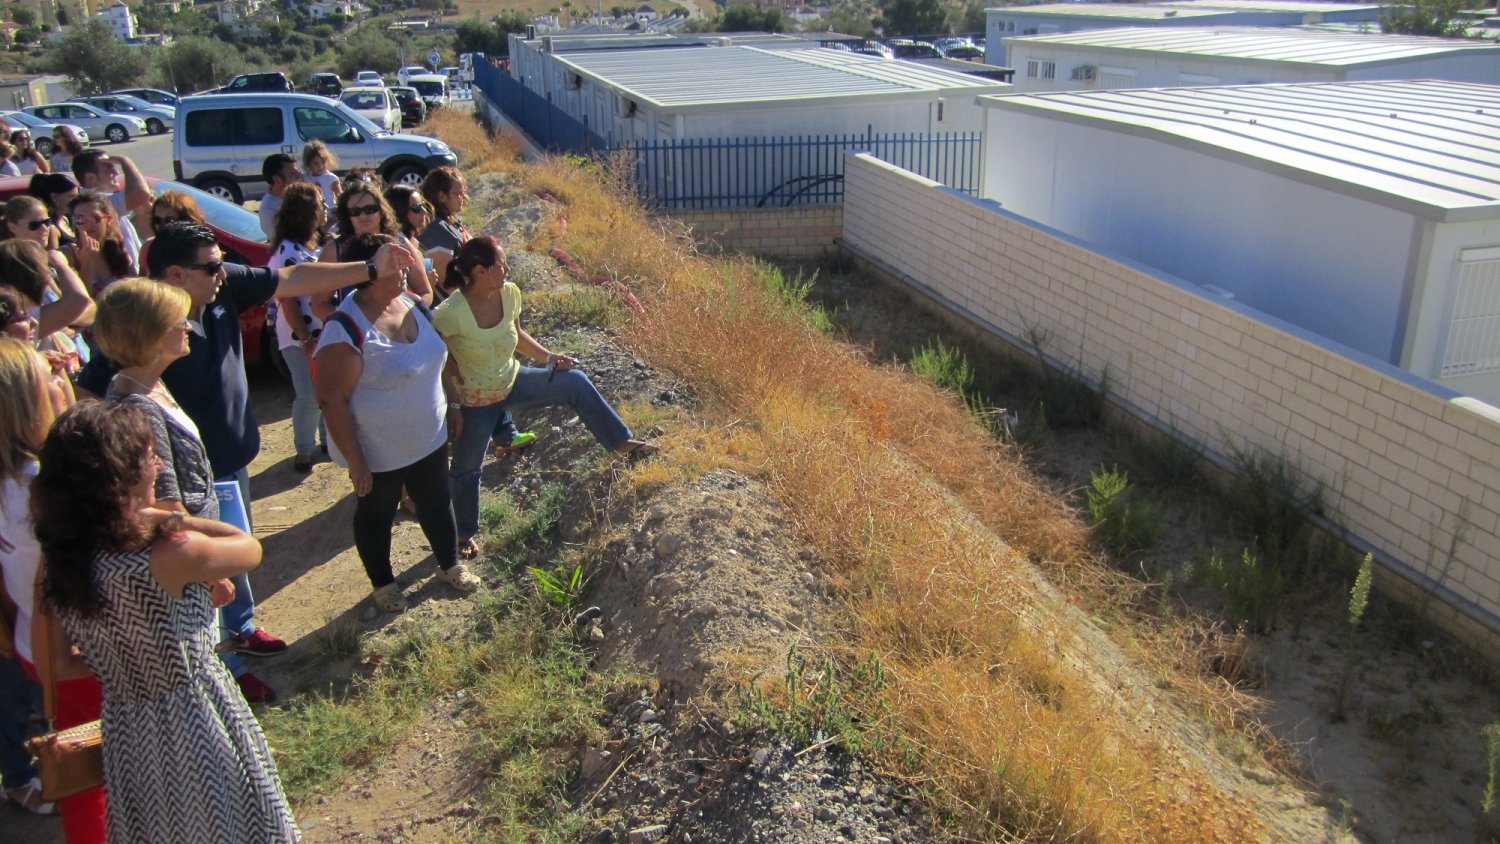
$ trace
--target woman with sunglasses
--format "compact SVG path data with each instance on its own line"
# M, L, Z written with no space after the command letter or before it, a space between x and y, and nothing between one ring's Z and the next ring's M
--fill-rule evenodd
M136 264L138 268L146 267L150 244L159 228L171 222L184 221L206 225L206 218L194 199L189 195L180 191L169 190L164 192L155 198L150 207L149 238L142 244Z
M11 238L33 241L48 249L57 249L59 237L56 229L51 226L47 208L40 200L28 195L19 195L7 200L0 212L4 219L6 232Z
M46 159L35 147L29 129L21 128L12 132L9 137L10 142L15 149L15 154L12 160L16 162L21 174L28 176L38 173L50 173L50 166Z
M69 216L78 239L72 251L75 264L80 275L96 295L117 280L136 274L135 256L128 253L124 245L125 240L112 204L103 195L90 193L76 196L69 204Z
M66 173L71 172L72 158L84 151L86 142L85 138L80 136L81 130L69 124L60 124L54 128L53 133L54 151L50 159L51 172L56 173Z
M76 235L67 218L67 208L72 199L78 195L79 189L72 176L64 173L38 173L32 177L27 190L27 194L39 200L47 207L49 220L58 233L58 245L63 248L72 246L76 241Z
M384 197L398 219L398 225L402 239L414 252L421 253L420 234L432 220L432 209L418 190L408 185L393 185L385 191ZM432 291L434 304L440 301L444 295L438 283L440 277L435 267L427 270L427 288Z

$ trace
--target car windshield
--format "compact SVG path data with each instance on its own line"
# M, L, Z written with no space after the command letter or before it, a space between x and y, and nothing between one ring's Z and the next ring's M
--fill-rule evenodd
M389 134L387 130L374 124L368 117L353 109L343 102L335 103L335 108L350 123L356 126L365 134L371 136Z
M377 92L356 92L345 94L342 99L343 103L355 109L366 110L384 109L387 105L385 95Z
M204 214L207 221L213 227L249 242L267 243L267 238L260 225L259 218L256 214L225 200L218 198L198 189L175 181L164 180L155 183L153 190L157 197L168 190L182 192L192 197Z
M398 100L404 103L414 100L418 97L417 91L412 88L396 88L392 90Z
M118 98L138 111L157 107L151 103L140 98L132 96L125 96Z
M8 119L35 128L41 128L51 125L36 116L23 112L14 112L4 115Z
M424 96L439 96L443 93L444 87L443 82L422 80L413 80L411 86Z

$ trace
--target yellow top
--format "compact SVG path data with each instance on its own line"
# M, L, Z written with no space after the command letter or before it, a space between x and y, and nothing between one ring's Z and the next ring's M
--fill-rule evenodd
M509 394L521 366L515 356L519 335L518 318L521 302L520 288L510 282L505 282L501 291L503 314L500 322L488 329L479 327L463 291L457 291L433 310L433 324L446 342L458 366L462 381L459 385L459 398L465 406L484 406L504 400Z

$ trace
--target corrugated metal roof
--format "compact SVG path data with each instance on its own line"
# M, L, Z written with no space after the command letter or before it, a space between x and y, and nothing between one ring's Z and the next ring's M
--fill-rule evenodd
M973 94L1008 92L1010 85L895 60L884 59L836 50L776 50L733 46L667 50L649 50L559 55L557 61L613 85L636 99L665 107L832 98L856 95L874 95L959 90Z
M1279 28L1235 27L1129 27L1123 28L1087 30L1056 34L1006 38L1007 43L1043 43L1109 49L1347 67L1462 52L1475 52L1490 55L1500 64L1500 45L1464 39L1426 37L1372 33L1346 33Z
M1500 210L1500 86L1422 80L1125 90L987 97L984 105L1114 126L1123 131L1170 136L1191 147L1211 147L1299 173L1306 181L1322 182L1439 219L1493 218ZM1467 208L1476 213L1454 215L1449 212Z
M1180 5L1157 5L1137 3L1052 3L1036 5L994 8L987 8L986 12L997 12L1026 17L1073 17L1154 20L1177 17L1185 18L1192 17L1228 16L1234 13L1230 10L1205 7L1193 8L1194 4Z
M1236 11L1290 12L1308 14L1366 11L1379 11L1382 7L1378 3L1351 4L1328 2L1316 2L1316 0L1167 0L1161 5L1176 6L1189 6L1199 8L1213 8Z

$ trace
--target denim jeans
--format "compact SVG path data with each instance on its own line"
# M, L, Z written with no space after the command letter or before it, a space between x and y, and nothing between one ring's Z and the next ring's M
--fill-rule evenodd
M38 774L31 760L31 756L24 743L31 735L30 727L33 714L41 711L40 687L25 672L16 660L0 657L0 781L6 789L22 787Z
M254 621L255 603L247 574L241 574L229 579L235 586L235 598L219 610L220 627L226 635L249 635L255 631ZM247 468L242 468L233 474L217 478L216 482L234 481L239 487L241 498L245 506L247 518L253 528ZM232 651L221 653L221 659L232 675L237 677L248 671L242 657Z
M322 415L315 396L310 363L304 350L299 344L278 350L287 366L294 388L294 397L291 414L295 453L300 456L310 456L315 454L318 441L328 442Z
M395 581L390 558L392 529L404 486L416 506L418 521L440 568L447 570L457 563L457 541L448 483L444 473L447 463L447 447L445 443L417 462L395 470L372 473L372 490L357 499L353 523L355 547L373 587L379 589Z
M607 450L614 450L631 438L631 432L584 373L576 369L552 372L546 369L522 367L508 397L492 405L462 408L463 425L459 436L453 447L450 474L454 507L459 537L467 539L478 533L478 508L481 468L492 437L500 438L499 422L512 410L565 405L573 409L596 440Z

